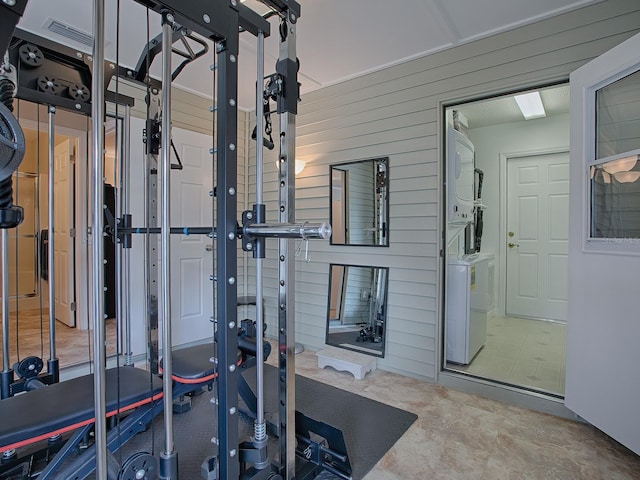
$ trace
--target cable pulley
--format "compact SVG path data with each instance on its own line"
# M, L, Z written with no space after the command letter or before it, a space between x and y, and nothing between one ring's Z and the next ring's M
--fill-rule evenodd
M36 46L30 43L26 43L19 48L19 56L22 63L30 67L38 67L44 64L44 55L40 49Z
M57 95L62 91L62 87L56 78L47 75L43 75L38 77L37 81L38 89L43 92L46 93Z
M70 97L77 101L87 102L91 97L89 88L84 85L80 84L76 84L74 83L68 87L68 93Z

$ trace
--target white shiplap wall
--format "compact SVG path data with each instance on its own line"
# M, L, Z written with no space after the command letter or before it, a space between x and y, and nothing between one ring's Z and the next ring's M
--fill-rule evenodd
M297 120L297 158L307 161L305 170L296 178L297 220L322 221L329 219L329 164L385 156L390 157L390 244L389 248L329 246L328 241L311 242L311 262L297 261L296 296L296 339L314 350L324 346L329 263L389 266L389 285L386 357L377 361L379 368L429 380L437 379L440 350L441 284L442 268L439 254L442 216L441 185L442 105L523 87L565 80L571 71L637 32L640 25L640 3L636 0L610 0L563 15L434 54L304 95ZM268 244L265 281L266 315L270 334L274 335L276 279L275 245ZM269 221L275 221L277 194L276 157L270 152L266 159L265 194ZM255 191L255 169L249 176L249 192ZM248 280L252 286L254 279L250 265ZM254 157L255 144L251 143L250 163Z

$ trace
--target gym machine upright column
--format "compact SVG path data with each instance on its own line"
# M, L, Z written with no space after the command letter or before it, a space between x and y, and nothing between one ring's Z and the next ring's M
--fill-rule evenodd
M283 478L287 480L294 479L296 471L295 402L295 240L281 237L279 241L278 295L279 373L279 417L280 463ZM276 65L276 71L284 80L284 96L280 97L277 107L280 119L279 197L279 222L283 224L295 222L295 125L298 97L296 42L296 14L290 10L286 10L287 17L282 19L279 59Z
M236 229L237 209L237 97L238 65L237 61L239 41L238 34L234 33L217 44L218 61L217 120L217 154L216 158L217 188L216 267L216 310L218 320L217 337L219 370L218 377L218 398L219 478L232 479L239 478L238 387L238 371L236 367L237 351L237 259L236 255L237 243ZM230 32L238 32L239 23L237 10L230 8L227 12L227 22Z
M55 333L56 328L55 295L55 237L54 239L55 227L54 222L55 216L54 212L55 172L55 107L49 105L48 110L48 177L48 200L49 204L48 211L48 244L47 248L48 262L49 323L49 344L50 356L48 362L48 372L54 374L53 383L58 382L59 372L58 360L56 356Z
M104 25L105 11L104 0L94 0L93 19L93 34L94 38L92 54L93 61L92 88L93 96L91 106L92 129L92 156L90 165L92 192L91 252L92 278L91 284L93 307L92 312L93 322L94 366L95 370L94 378L95 445L96 451L96 479L107 480L106 404L105 370L106 366L104 309L104 283L103 272L104 244L103 240L104 222L103 212L104 198L104 71Z
M174 19L171 14L164 14L162 20L162 86L161 165L159 169L161 176L161 254L162 261L161 276L161 307L163 326L163 373L164 417L165 438L164 449L160 455L160 478L164 480L178 480L178 461L177 454L174 450L173 423L172 364L171 306L170 293L171 280L170 223L170 198L171 138L171 83L172 27Z

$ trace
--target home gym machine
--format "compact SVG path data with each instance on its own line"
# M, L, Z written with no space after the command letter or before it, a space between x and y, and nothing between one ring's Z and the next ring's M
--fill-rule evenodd
M216 239L215 301L218 323L215 357L211 359L217 370L217 453L202 464L205 479L313 478L335 456L337 465L348 465L344 448L333 451L332 446L312 441L312 434L321 428L305 421L297 433L295 405L295 380L294 333L295 239L328 238L331 228L325 224L295 223L294 188L295 118L299 93L297 78L298 65L295 46L297 20L300 14L300 6L294 0L260 0L279 16L280 55L274 75L269 76L268 93L264 92L262 67L264 38L270 34L270 24L262 17L235 0L216 0L211 2L134 0L162 15L162 46L171 45L177 32L189 29L215 42L218 59L215 65L219 86L212 110L217 116L216 148L211 149L216 158L217 223L210 227L194 228L192 233L206 234ZM260 259L265 257L265 238L278 238L278 357L279 421L277 427L280 446L278 459L273 465L266 452L262 368L263 356L262 327L256 328L257 388L255 432L252 442L238 442L238 374L237 264L236 255L237 241L241 238L243 250L252 251L257 263L256 307L258 322L262 323L262 287ZM256 205L242 214L242 226L237 223L237 57L240 30L257 36L259 57L257 100L257 130L261 132L265 96L274 99L279 117L279 177L278 223L267 225L265 206L262 202L262 142L258 142ZM125 211L118 219L115 236L125 243L135 233L160 233L162 266L156 303L148 303L149 314L163 319L163 352L171 352L170 289L170 236L174 232L169 219L169 185L171 134L171 82L184 64L172 73L170 48L162 48L162 80L153 94L162 97L153 124L148 123L147 139L159 137L160 143L156 172L160 187L160 225L134 229ZM91 67L87 80L92 87L71 88L70 108L92 114L92 151L91 174L92 183L91 264L100 266L104 255L103 242L96 240L107 230L103 216L103 167L105 99L113 93L106 91L110 76L104 57L104 0L94 0L94 48L91 56L81 56L80 62ZM104 349L96 348L94 354L95 376L93 374L95 459L97 479L109 478L110 459L105 416L108 410L105 389L106 359ZM165 440L160 462L160 478L178 479L177 454L173 446L172 418L172 355L165 355L163 373ZM104 282L99 268L94 268L91 279L94 345L104 345ZM136 77L143 67L139 62L137 72L125 71L115 65L116 75L150 85L151 79ZM296 454L304 456L303 469L296 469ZM296 433L301 447L296 449ZM348 471L340 477L350 478Z
M215 186L217 222L213 233L216 239L215 306L218 323L216 334L217 357L212 360L218 365L217 400L218 453L205 461L203 471L206 479L257 479L280 478L292 479L296 477L294 320L295 250L294 239L328 238L330 229L327 225L295 224L295 119L299 94L297 78L298 65L295 46L297 21L300 14L300 6L294 0L263 0L280 18L280 56L276 66L278 81L277 107L280 118L279 191L279 224L266 224L260 180L258 184L257 202L253 209L243 213L243 227L237 226L237 98L239 33L241 29L258 37L258 52L263 51L264 37L270 34L270 25L264 18L235 0L218 0L210 2L136 0L162 16L163 44L167 45L174 24L178 24L216 42L218 87L214 108L217 120L215 163L217 182ZM257 329L257 411L254 441L240 444L238 432L238 370L236 366L238 346L237 297L237 241L241 235L244 249L253 251L256 259L265 257L265 239L270 237L279 239L278 257L279 273L278 308L279 420L280 459L272 466L266 450L266 429L264 419L262 364L262 286L257 284L256 299L259 325ZM161 149L162 159L158 165L161 189L161 251L163 262L160 281L158 309L163 319L163 352L171 351L170 296L170 255L169 188L171 121L171 58L170 49L162 49ZM172 384L166 372L171 372L170 356L165 356L163 383L165 394L165 444L160 460L160 478L178 478L178 464L173 442L171 407L166 404ZM104 24L101 1L96 0L93 58L100 67L103 56ZM99 138L102 100L95 96L93 103L95 176L101 178L100 145ZM103 428L97 428L104 401L96 383L96 419L97 473L106 472L106 462L98 456L105 444ZM263 114L262 69L259 65L257 118L261 121ZM102 205L98 189L94 188L98 195L95 199L94 231L103 231L97 211ZM257 177L262 177L262 142L258 142ZM101 279L94 277L93 290L99 293L102 288ZM97 371L104 369L104 358L96 358ZM101 253L94 243L94 262L100 261ZM100 95L104 90L95 84L93 91ZM94 83L102 76L94 69ZM257 276L261 278L261 267L258 259ZM98 322L100 308L96 307L95 318ZM95 343L100 345L102 338L96 335Z

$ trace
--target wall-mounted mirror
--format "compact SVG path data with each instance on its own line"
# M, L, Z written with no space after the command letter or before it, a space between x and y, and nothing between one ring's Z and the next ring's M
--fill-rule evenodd
M326 344L377 356L384 357L385 350L386 310L388 267L359 266L336 264L331 264L329 290L326 340Z
M389 246L389 220L388 216L389 206L389 159L386 157L339 164L330 165L330 189L331 193L330 214L332 233L330 244L335 245L378 246Z

